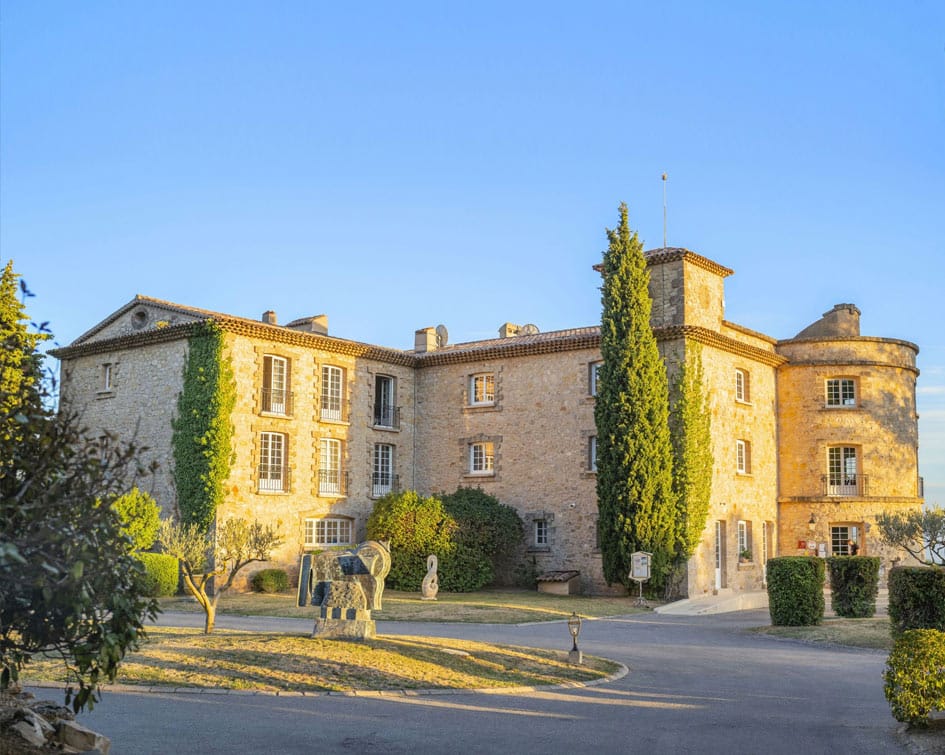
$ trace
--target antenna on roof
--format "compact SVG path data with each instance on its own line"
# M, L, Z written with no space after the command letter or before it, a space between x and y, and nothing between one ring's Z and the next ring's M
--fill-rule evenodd
M667 248L667 210L666 191L667 173L662 173L663 191L663 248Z

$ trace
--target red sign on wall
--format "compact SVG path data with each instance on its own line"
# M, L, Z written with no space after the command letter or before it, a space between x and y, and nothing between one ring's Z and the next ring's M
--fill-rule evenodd
M803 540L799 540L798 542L797 540L797 549L804 550L808 549L807 548L807 541Z

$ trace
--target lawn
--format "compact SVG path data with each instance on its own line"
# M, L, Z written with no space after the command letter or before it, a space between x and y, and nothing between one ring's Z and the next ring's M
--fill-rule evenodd
M853 619L845 618L825 618L820 625L795 627L787 626L775 626L761 627L750 630L757 633L815 643L822 643L883 650L891 650L892 646L889 617L880 617Z
M584 666L569 665L566 652L494 645L461 640L419 637L391 636L356 642L311 638L307 635L217 630L209 636L196 629L153 627L148 630L149 639L123 662L116 682L161 687L199 687L224 689L311 692L378 690L504 688L586 682L600 679L620 669L619 663L584 655ZM22 669L22 683L64 680L61 661L39 660Z
M647 610L634 607L632 597L559 596L524 590L489 590L472 593L440 593L435 601L423 601L419 594L385 590L382 610L372 612L372 618L379 621L444 622L516 624L567 619L574 612L584 618L596 618L632 614ZM295 593L268 594L260 593L225 593L220 599L218 614L229 614L299 618L314 618L316 608L309 606L298 608ZM200 607L190 596L161 599L162 610L170 612L203 612Z

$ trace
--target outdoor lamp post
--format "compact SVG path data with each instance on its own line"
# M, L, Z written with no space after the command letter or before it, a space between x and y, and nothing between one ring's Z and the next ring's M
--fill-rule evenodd
M569 632L572 637L573 643L572 649L569 653L569 662L576 665L582 665L583 661L583 655L577 645L577 638L580 632L582 624L581 618L573 611L572 616L567 620L567 624Z

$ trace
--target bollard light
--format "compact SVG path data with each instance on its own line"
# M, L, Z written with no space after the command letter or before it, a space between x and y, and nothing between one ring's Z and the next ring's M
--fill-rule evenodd
M573 642L571 651L569 653L569 663L580 665L583 663L583 656L577 645L577 638L580 632L582 624L581 618L574 611L571 616L567 621L567 626Z

